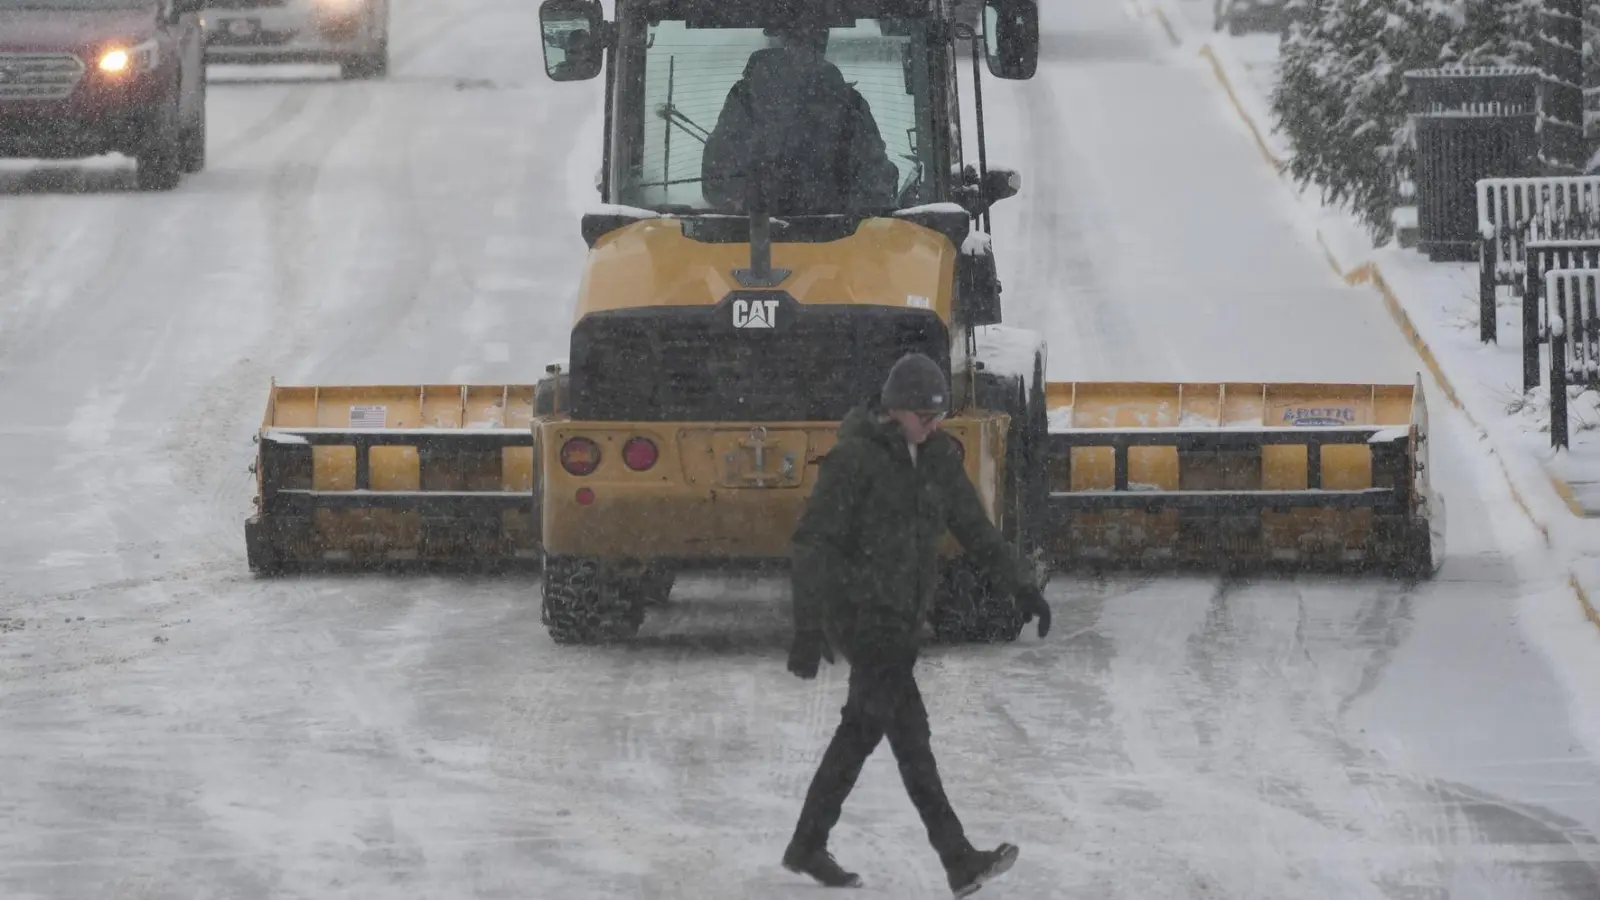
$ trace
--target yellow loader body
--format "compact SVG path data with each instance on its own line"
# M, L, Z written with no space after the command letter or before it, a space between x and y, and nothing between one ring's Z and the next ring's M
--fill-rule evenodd
M537 425L542 486L539 492L543 547L550 555L681 566L730 566L763 565L788 559L793 532L817 477L819 461L834 444L837 422L694 423L575 422L557 418ZM976 412L949 418L942 427L962 443L966 469L992 518L997 516L1007 417L1000 413ZM598 448L598 466L577 476L563 468L562 449L574 441L592 441ZM642 472L629 467L624 454L628 443L644 439L658 449L654 463Z

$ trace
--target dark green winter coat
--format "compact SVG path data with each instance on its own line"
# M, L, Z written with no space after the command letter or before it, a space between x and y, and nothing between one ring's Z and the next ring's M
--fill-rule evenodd
M1008 543L987 517L977 490L964 470L953 438L939 430L918 447L915 464L898 424L867 407L857 407L842 421L835 446L821 461L818 480L793 537L793 600L796 631L825 633L831 646L853 662L914 650L938 580L938 546L947 531L958 540L969 557L988 573L996 589L1013 595L1022 583L1019 563Z

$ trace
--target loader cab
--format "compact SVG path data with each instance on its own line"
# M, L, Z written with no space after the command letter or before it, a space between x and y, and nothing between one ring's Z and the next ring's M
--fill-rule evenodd
M598 186L601 201L617 210L585 221L585 236L591 240L643 211L685 218L687 227L718 228L709 219L748 215L748 210L720 201L704 180L706 148L730 95L753 56L783 45L782 28L794 15L787 0L617 0L615 19L608 22L598 0L545 0L541 8L544 55L548 77L562 82L606 77L604 158ZM815 222L804 222L773 240L797 239L900 210L955 203L970 219L1016 192L1016 179L1008 172L985 173L964 161L957 82L958 46L973 42L972 27L956 22L953 0L818 0L801 8L822 10L829 30L825 58L866 101L894 170L893 197L837 210ZM1032 77L1039 49L1035 0L987 0L980 21L982 54L992 75L1010 80ZM949 208L928 215L929 224L939 227Z

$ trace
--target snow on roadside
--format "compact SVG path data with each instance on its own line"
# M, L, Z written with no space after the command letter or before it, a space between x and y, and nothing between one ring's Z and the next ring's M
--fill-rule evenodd
M1570 592L1553 590L1521 596L1517 602L1518 621L1524 631L1543 655L1552 662L1552 668L1568 696L1569 718L1578 739L1594 754L1600 755L1600 702L1595 701L1595 689L1600 686L1600 634L1585 617L1583 609L1571 602ZM1600 564L1587 560L1578 568L1588 570L1578 576L1585 584L1600 584Z
M1375 269L1388 295L1431 353L1467 417L1486 435L1487 449L1559 560L1565 562L1582 604L1573 602L1573 590L1557 588L1517 599L1518 625L1548 660L1568 694L1571 721L1579 739L1600 754L1600 706L1593 699L1600 682L1600 632L1594 606L1600 599L1600 522L1575 517L1550 476L1576 482L1600 482L1600 397L1591 391L1570 400L1571 449L1557 454L1549 446L1548 388L1521 392L1520 311L1503 292L1498 302L1498 343L1480 343L1477 263L1434 263L1417 251L1392 243L1377 249L1351 214L1325 206L1316 187L1300 188L1285 174L1283 183L1333 265L1348 281L1368 280ZM1268 161L1281 166L1291 156L1287 138L1276 131L1269 100L1276 75L1277 37L1270 35L1231 36L1211 28L1211 13L1195 0L1133 0L1147 17L1159 19L1203 77L1223 76L1229 99Z

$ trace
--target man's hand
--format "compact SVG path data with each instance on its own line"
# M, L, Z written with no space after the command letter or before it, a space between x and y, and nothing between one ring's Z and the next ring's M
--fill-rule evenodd
M1040 590L1032 585L1021 588L1016 595L1018 606L1024 617L1024 623L1031 621L1036 615L1039 620L1037 631L1039 637L1043 638L1048 634L1051 624L1051 611Z
M822 632L797 632L792 642L788 662L788 670L800 678L808 680L816 677L821 658L826 658L830 664L834 662L834 657Z

